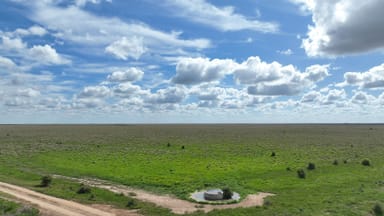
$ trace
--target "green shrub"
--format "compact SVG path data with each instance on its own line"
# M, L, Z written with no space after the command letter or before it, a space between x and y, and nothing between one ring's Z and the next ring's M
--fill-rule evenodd
M44 175L41 179L40 187L41 186L42 187L47 187L51 184L52 180L52 177L47 175L45 177Z
M127 207L131 209L137 209L138 207L138 205L135 199L129 198L127 203L126 206Z
M77 194L87 194L91 192L91 188L82 184L81 185L79 189L78 188Z
M368 159L365 159L360 163L365 166L370 166L370 161Z
M223 190L222 188L223 194L223 199L228 200L226 199L231 199L233 195L233 192L228 188L224 188Z
M91 194L88 199L88 200L93 201L95 200L95 195L93 194Z
M333 165L338 165L338 160L334 160L333 163Z
M274 153L273 151L271 154L271 157L275 157L276 155L275 151Z
M307 167L308 170L314 170L315 168L315 164L313 163L309 163Z
M377 203L377 204L374 205L373 210L374 215L378 216L382 216L384 215L384 211L381 205Z
M39 211L36 209L29 206L22 205L11 202L6 200L0 199L0 215L9 216L37 216L39 215Z
M303 179L306 178L306 175L304 170L302 169L298 169L297 172L298 177Z

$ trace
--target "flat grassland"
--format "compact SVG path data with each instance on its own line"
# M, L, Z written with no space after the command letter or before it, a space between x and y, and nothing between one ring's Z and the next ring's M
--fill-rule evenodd
M259 192L269 192L277 195L267 198L264 206L240 209L214 210L206 215L374 215L373 207L384 204L384 125L339 125L4 125L0 126L0 180L30 187L37 184L41 175L54 174L75 177L93 177L159 193L171 194L183 199L189 199L189 194L200 189L229 187L234 191L239 192L242 197ZM58 179L54 186L44 189L40 188L34 189L72 199L76 197L67 188L73 189L73 184ZM138 208L146 209L141 213L151 215L170 215L170 212L151 205L139 204ZM97 196L84 198L84 202L91 202L104 194L100 191ZM297 169L304 169L306 178L298 178ZM315 169L307 170L308 163L315 163ZM370 166L361 165L364 158L369 160ZM59 182L70 187L60 186Z

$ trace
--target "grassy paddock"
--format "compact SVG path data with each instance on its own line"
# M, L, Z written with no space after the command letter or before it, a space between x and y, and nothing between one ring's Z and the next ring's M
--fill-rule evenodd
M2 199L0 195L0 215L4 215L21 216L37 216L39 215L39 211L37 209L27 206L22 205L14 202L9 201L5 199Z
M169 193L187 200L190 192L201 189L216 187L229 187L243 196L260 191L274 193L278 196L269 197L266 206L255 208L213 211L208 215L250 215L258 213L264 215L365 215L373 213L373 208L380 200L384 200L384 125L378 125L91 125L25 125L21 126L3 125L0 129L0 179L31 186L44 174L58 174L77 177L86 176L110 180L135 187L142 188L160 193ZM305 178L297 178L297 169L304 169ZM365 167L361 164L364 159L369 159L370 165ZM311 170L307 169L309 163L314 163L315 169ZM146 207L150 213L152 207ZM170 214L164 210L162 214Z

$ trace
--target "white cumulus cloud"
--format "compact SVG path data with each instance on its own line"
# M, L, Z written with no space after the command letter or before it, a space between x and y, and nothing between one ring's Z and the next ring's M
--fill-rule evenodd
M353 102L351 103L360 104L368 104L373 102L377 99L375 97L366 93L366 92L359 91L357 92L353 95L351 101Z
M33 35L38 36L43 36L48 33L46 29L42 27L37 25L34 25L26 29L19 28L14 31L15 32L9 33L7 33L13 36L21 36L21 37Z
M363 1L349 0L290 0L299 4L312 14L313 25L309 26L307 37L302 40L302 45L308 56L334 56L365 52L380 49L384 47L384 29L381 27L384 26L384 20L382 17L382 13L384 6L384 1L380 0L367 0Z
M381 65L373 67L367 71L365 72L346 72L344 75L344 83L341 84L343 85L349 85L358 86L361 88L365 88L369 89L374 88L383 88L384 86L384 64L381 64Z
M299 93L303 90L311 87L328 76L328 65L313 65L306 68L305 72L301 72L292 65L282 65L277 62L268 63L262 61L259 57L255 56L256 57L250 57L236 68L234 72L235 79L238 83L248 85L248 93L254 95L269 95L273 96L284 95L295 95Z
M149 95L151 95L150 94L149 90L143 90L141 87L141 86L130 84L132 83L126 82L125 83L121 83L114 87L113 86L113 91L114 95L122 98L141 97L145 97Z
M107 80L111 82L131 82L141 80L144 74L144 72L143 71L137 68L133 67L128 69L124 71L116 71L109 75L108 74Z
M151 104L173 104L180 103L184 100L187 95L186 90L181 88L173 87L168 87L170 88L160 89L153 94L148 97L147 102L149 102Z
M4 57L0 56L0 68L2 67L8 69L14 68L16 65L11 59Z
M88 86L83 89L83 90L78 96L78 98L102 98L106 97L110 95L111 91L108 87L104 86Z
M86 46L97 50L101 49L105 50L109 45L108 52L123 60L129 57L138 58L146 51L160 55L166 53L168 56L177 54L181 51L190 52L211 47L211 41L205 38L189 39L183 39L180 34L176 34L172 31L168 32L157 30L142 22L135 20L129 20L125 21L115 17L105 17L96 15L85 10L81 7L73 5L66 7L59 6L60 1L23 1L19 3L29 8L27 16L32 20L50 31L55 32L55 36L61 40L77 44L80 48ZM141 40L145 42L145 47L142 47ZM84 1L79 1L78 4L82 5ZM82 22L74 21L74 18ZM138 39L131 39L136 37Z
M233 67L237 64L233 60L229 59L213 59L211 60L207 58L183 58L177 63L176 70L176 75L172 78L172 82L178 84L183 84L190 85L203 83L208 82L218 81L222 79L226 74L232 73Z
M333 105L342 106L346 104L347 94L345 90L343 89L326 89L328 90L322 92L316 91L311 91L303 95L300 101L302 103L306 104L329 105Z
M7 36L1 36L2 40L2 43L0 45L0 49L11 51L17 51L23 49L25 49L27 45L19 38L11 38Z
M28 58L29 58L36 61L41 64L68 64L70 61L57 53L56 50L49 45L45 44L47 45L34 45L31 49L30 47L28 55L29 54Z
M107 47L106 47L105 51L108 53L112 54L118 58L118 59L127 60L129 56L130 57L136 60L137 60L145 53L147 49L144 44L143 39L135 36L131 38L122 37L121 39L114 42Z
M239 63L231 59L221 59L195 58L185 58L179 61L176 67L176 75L172 78L172 82L176 84L193 85L216 82L222 80L225 76L233 74L236 83L248 86L248 93L254 95L268 95L272 96L285 95L294 95L299 93L306 88L310 88L329 75L328 70L329 65L313 65L306 68L305 72L301 72L292 65L283 65L275 61L271 63L264 62L257 56L251 56L246 61Z

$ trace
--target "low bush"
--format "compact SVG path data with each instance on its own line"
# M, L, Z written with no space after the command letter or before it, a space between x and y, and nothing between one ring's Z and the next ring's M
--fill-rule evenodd
M233 192L228 188L224 188L223 190L222 188L223 194L223 199L228 200L226 199L231 199L233 195Z
M40 215L38 210L29 206L22 205L11 202L6 200L0 199L0 215L9 216L38 216Z
M369 160L367 159L365 159L360 163L365 166L370 166L371 164Z
M379 204L375 204L373 208L373 211L374 215L378 216L382 216L384 215L384 211L381 205Z
M41 179L40 186L43 187L48 187L50 185L52 181L52 177L47 175L45 177L44 175Z
M77 194L87 194L91 192L91 188L82 184L79 189L78 188Z
M131 208L129 209L134 209L138 208L138 205L135 199L129 198L127 202L126 207Z
M314 170L316 168L314 163L309 163L307 167L308 170Z
M297 172L298 177L303 179L306 178L306 175L304 170L302 169L298 169Z

